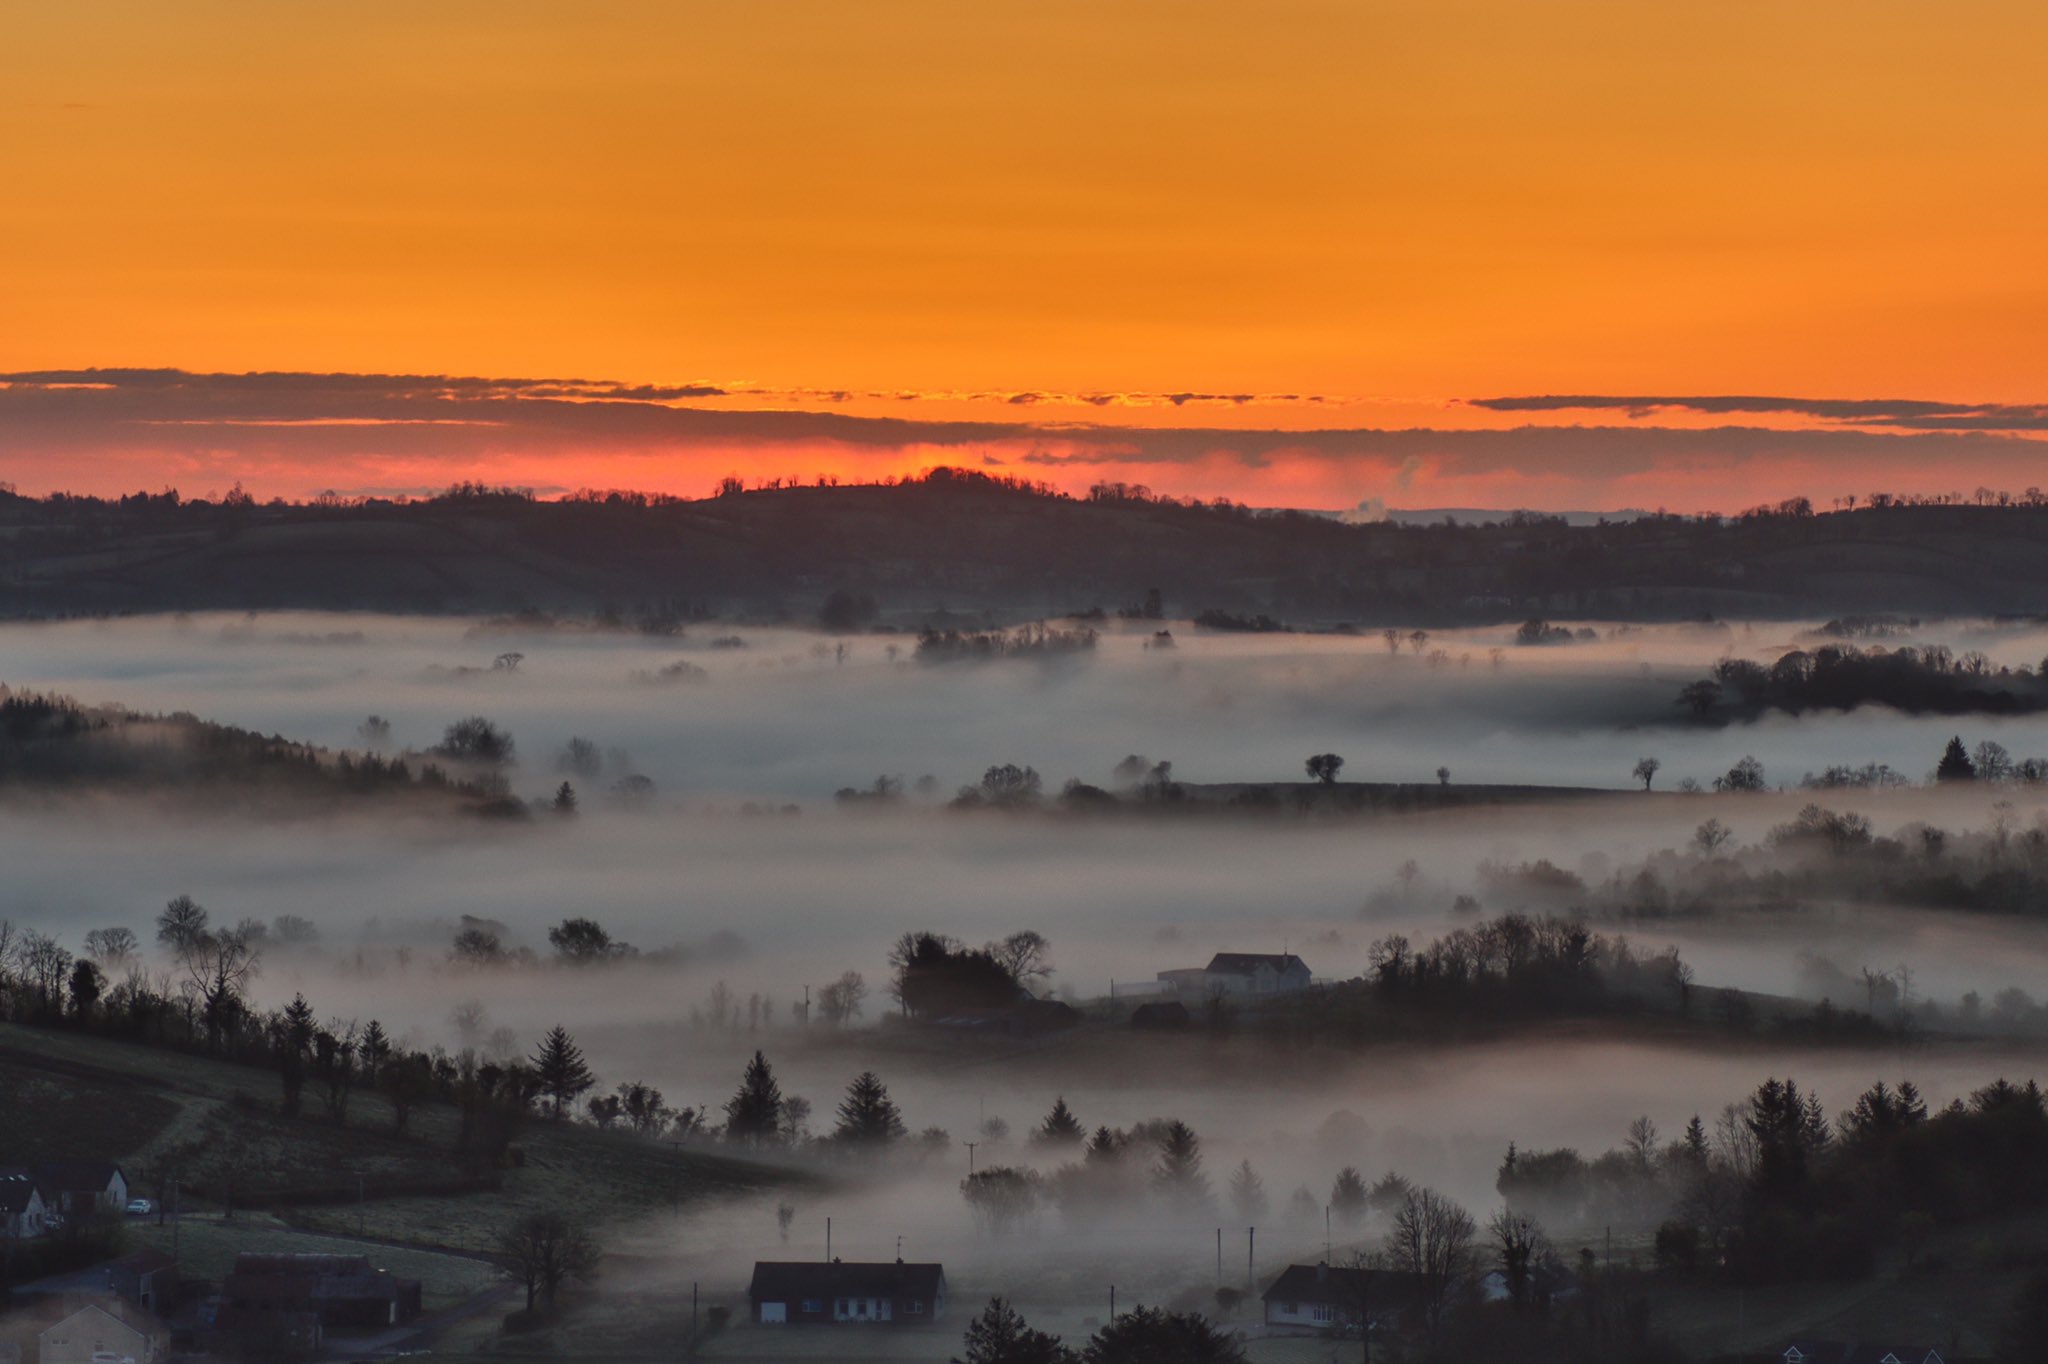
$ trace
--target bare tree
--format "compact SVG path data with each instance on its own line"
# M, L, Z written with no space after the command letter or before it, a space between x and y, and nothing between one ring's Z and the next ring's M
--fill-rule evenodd
M1054 971L1049 959L1050 941L1043 935L1033 930L1023 930L1011 934L999 942L988 943L986 950L1021 984L1030 986L1041 983L1052 976Z
M1539 1224L1531 1217L1502 1208L1493 1215L1488 1225L1488 1236L1511 1299L1518 1308L1527 1306L1531 1301L1534 1271L1550 1253L1549 1242Z
M182 950L179 959L187 980L195 992L211 1046L218 1048L223 1036L235 1023L243 1007L243 993L249 980L257 973L261 958L246 934L238 929L224 929L217 932L203 932Z
M858 971L848 970L836 980L820 988L818 995L818 1008L823 1018L829 1025L837 1027L859 1016L868 991L863 976Z
M601 1249L579 1223L556 1211L538 1211L524 1216L501 1231L496 1248L525 1285L527 1310L533 1309L537 1299L552 1309L560 1285L571 1279L587 1283L594 1276Z
M1433 1334L1439 1329L1453 1290L1470 1276L1475 1266L1474 1243L1477 1227L1468 1213L1448 1197L1426 1188L1412 1191L1395 1213L1393 1226L1386 1235L1384 1249L1394 1268L1419 1276L1428 1328Z
M1638 760L1633 769L1632 775L1642 782L1646 793L1650 790L1654 777L1661 768L1660 759L1646 756Z

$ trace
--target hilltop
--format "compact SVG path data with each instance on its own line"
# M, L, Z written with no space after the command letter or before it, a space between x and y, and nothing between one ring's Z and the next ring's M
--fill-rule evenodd
M246 498L186 502L171 493L113 499L0 495L0 612L21 616L199 609L353 608L443 612L538 610L607 613L644 619L736 613L809 620L836 590L896 611L1036 614L1137 607L1155 587L1174 616L1214 609L1267 613L1291 624L1437 624L1515 621L1538 615L1674 621L1707 615L1786 619L1883 611L1940 614L2048 614L2048 505L1888 504L1815 515L1802 501L1728 518L1651 515L1587 526L1519 512L1493 524L1349 524L1313 513L1176 501L1112 485L1080 498L1012 480L940 469L893 485L729 487L702 501L595 492L548 503L516 491L462 486L434 499L256 503Z

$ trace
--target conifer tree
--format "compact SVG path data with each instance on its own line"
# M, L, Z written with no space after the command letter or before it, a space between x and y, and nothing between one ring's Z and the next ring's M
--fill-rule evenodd
M1033 1135L1035 1141L1042 1144L1066 1146L1080 1144L1087 1138L1086 1130L1070 1110L1062 1097L1057 1097L1054 1105Z
M564 1117L579 1096L594 1086L595 1077L585 1062L580 1049L565 1028L558 1024L548 1032L532 1060L541 1093L546 1096L552 1116L559 1121Z
M1168 1124L1159 1136L1160 1161L1154 1172L1154 1182L1158 1189L1177 1202L1196 1203L1207 1199L1209 1192L1208 1180L1201 1170L1202 1160L1199 1139L1193 1129L1176 1118Z
M847 1145L868 1148L882 1148L904 1135L906 1130L897 1107L889 1097L885 1085L871 1072L863 1072L849 1084L846 1097L838 1107L838 1123L834 1133L834 1140Z
M1269 1203L1262 1182L1248 1159L1244 1159L1232 1174L1230 1180L1230 1196L1232 1207L1242 1220L1251 1223L1264 1215Z
M726 1139L750 1145L772 1144L780 1133L784 1105L779 1086L763 1053L757 1050L745 1071L739 1089L723 1108L727 1118L725 1133Z
M965 1355L954 1359L951 1364L1078 1364L1078 1356L1061 1344L1057 1337L1030 1327L1019 1313L1001 1297L995 1297L970 1324L965 1334Z

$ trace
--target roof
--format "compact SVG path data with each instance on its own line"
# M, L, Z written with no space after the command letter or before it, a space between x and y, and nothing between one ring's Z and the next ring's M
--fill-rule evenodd
M368 1275L376 1273L368 1257L363 1255L308 1253L274 1253L242 1252L236 1256L233 1272L238 1275L284 1274Z
M1931 1346L1836 1341L1807 1339L1790 1341L1780 1357L1790 1359L1796 1351L1800 1360L1820 1364L1943 1364L1943 1356Z
M1310 974L1309 967L1295 954L1217 953L1212 958L1206 969L1211 974L1254 975L1260 967L1269 967L1278 974L1299 973Z
M18 1167L0 1167L0 1216L12 1218L21 1214L38 1195L36 1184L29 1172Z
M105 1192L117 1177L125 1178L116 1162L104 1159L68 1159L41 1163L35 1170L35 1180L42 1189L65 1192L98 1194Z
M1290 1264L1261 1296L1265 1302L1316 1303L1355 1309L1363 1287L1367 1309L1376 1312L1407 1307L1425 1287L1422 1276L1411 1272L1322 1265Z
M874 1262L844 1262L837 1261L757 1262L748 1294L753 1301L814 1297L824 1299L839 1297L917 1298L936 1299L944 1292L943 1265L936 1263Z
M161 1338L168 1336L168 1328L165 1323L146 1311L123 1300L112 1297L89 1303L55 1322L37 1334L44 1336L87 1314L96 1313L109 1317L121 1325L146 1337Z
M153 1248L144 1248L111 1261L112 1266L140 1274L147 1274L176 1267L177 1261L169 1253Z

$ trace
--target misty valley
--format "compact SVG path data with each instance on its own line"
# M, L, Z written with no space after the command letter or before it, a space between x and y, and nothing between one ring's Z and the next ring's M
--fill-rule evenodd
M445 1347L559 1350L561 1320L595 1358L681 1339L708 1358L793 1358L764 1322L887 1312L907 1327L845 1357L946 1359L968 1340L1063 1339L1112 1359L1119 1331L1187 1337L1158 1358L1310 1359L1368 1346L1385 1358L1492 1357L1509 1337L1562 1358L1701 1358L1816 1334L1814 1284L1857 1330L1969 1353L2048 1247L2048 1112L2034 1083L2048 1046L2048 738L2028 716L2048 627L2030 620L1564 623L1315 633L1151 610L937 627L828 599L821 626L763 619L196 613L0 624L0 849L9 873L0 933L0 1152L34 1191L68 1162L117 1165L134 1217L80 1194L16 1195L10 1276L48 1282L127 1249L259 1279L252 1253L341 1256L388 1245ZM510 1294L506 1323L470 1310Z

